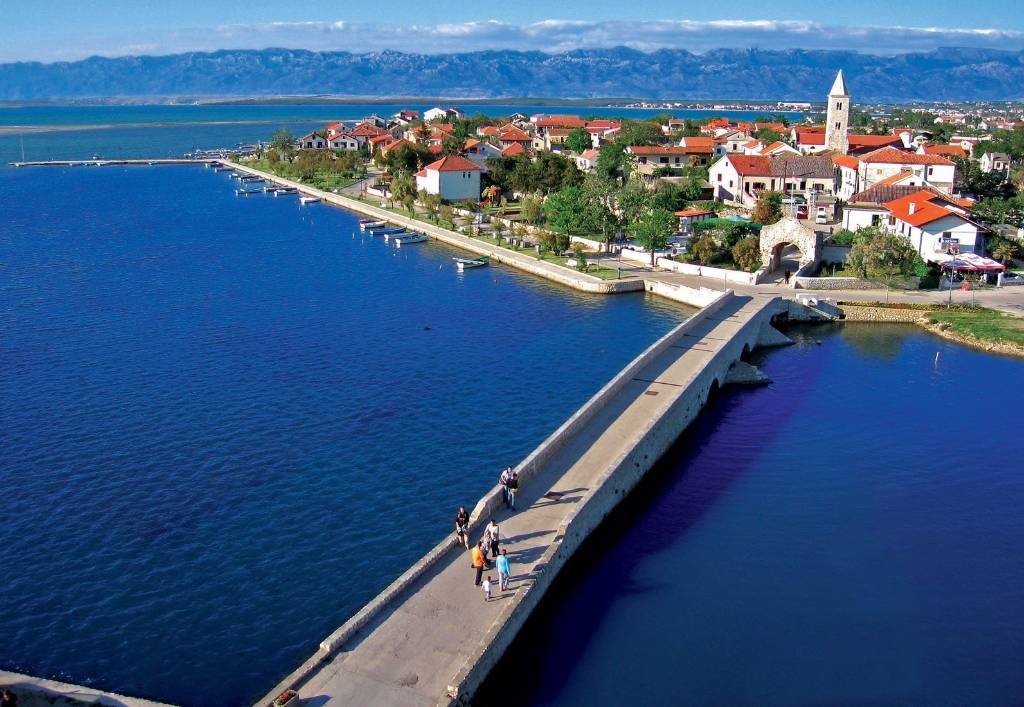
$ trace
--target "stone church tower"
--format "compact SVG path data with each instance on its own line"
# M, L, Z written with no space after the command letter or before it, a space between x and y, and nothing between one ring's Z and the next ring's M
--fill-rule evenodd
M849 121L849 99L842 70L840 70L828 95L827 114L825 137L825 148L844 155L848 150L847 130Z

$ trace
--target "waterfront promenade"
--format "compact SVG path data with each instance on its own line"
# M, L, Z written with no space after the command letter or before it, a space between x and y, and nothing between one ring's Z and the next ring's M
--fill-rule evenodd
M302 698L315 704L413 706L458 704L467 701L504 651L572 552L639 480L698 413L712 391L726 382L731 365L745 352L762 343L777 344L787 341L768 325L780 302L726 293L644 352L517 467L523 482L515 513L505 509L497 486L473 509L474 541L489 518L496 518L512 565L511 588L485 603L481 588L474 585L468 552L449 537L322 644L321 651L271 691L258 705L269 704L283 689L297 689Z

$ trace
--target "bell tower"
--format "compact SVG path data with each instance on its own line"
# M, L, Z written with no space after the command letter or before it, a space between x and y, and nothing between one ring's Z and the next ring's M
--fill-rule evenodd
M844 155L848 150L848 143L847 132L849 121L849 99L842 70L839 71L828 96L826 128L825 133L825 148Z

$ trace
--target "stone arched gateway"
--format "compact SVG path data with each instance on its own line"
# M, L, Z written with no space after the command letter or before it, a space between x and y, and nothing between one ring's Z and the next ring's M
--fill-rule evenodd
M770 273L779 267L782 249L787 245L792 245L798 248L801 255L798 268L802 269L806 266L817 264L819 259L820 235L794 218L786 217L776 223L765 227L761 230L759 240L762 264Z

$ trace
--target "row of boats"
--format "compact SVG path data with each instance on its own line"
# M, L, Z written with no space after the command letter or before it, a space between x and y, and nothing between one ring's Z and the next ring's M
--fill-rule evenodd
M259 176L236 172L231 167L215 166L214 171L228 173L231 178L239 181L241 186L235 190L235 194L241 196L247 196L264 193L270 194L274 196L289 195L299 193L297 188L288 186L280 186L267 183L265 179ZM316 203L322 201L318 196L300 195L299 200L302 205Z
M392 225L382 220L360 219L359 224L359 229L373 236L382 236L386 242L392 242L399 247L404 244L420 243L428 240L427 235L413 231L408 231L405 227ZM477 258L454 258L458 271L462 272L469 269L485 266L489 264L489 256L484 255Z
M213 163L212 169L217 172L228 173L231 178L239 181L241 186L235 190L236 195L243 196L266 193L276 196L299 193L296 187L280 186L269 183L262 177L235 171L233 168ZM396 226L382 220L363 219L359 220L359 229L372 236L382 236L386 242L392 242L397 246L419 243L429 240L425 234L408 230L403 226ZM489 265L489 256L484 255L476 258L453 258L459 272ZM300 195L300 204L310 204L320 202L321 198L314 196Z

